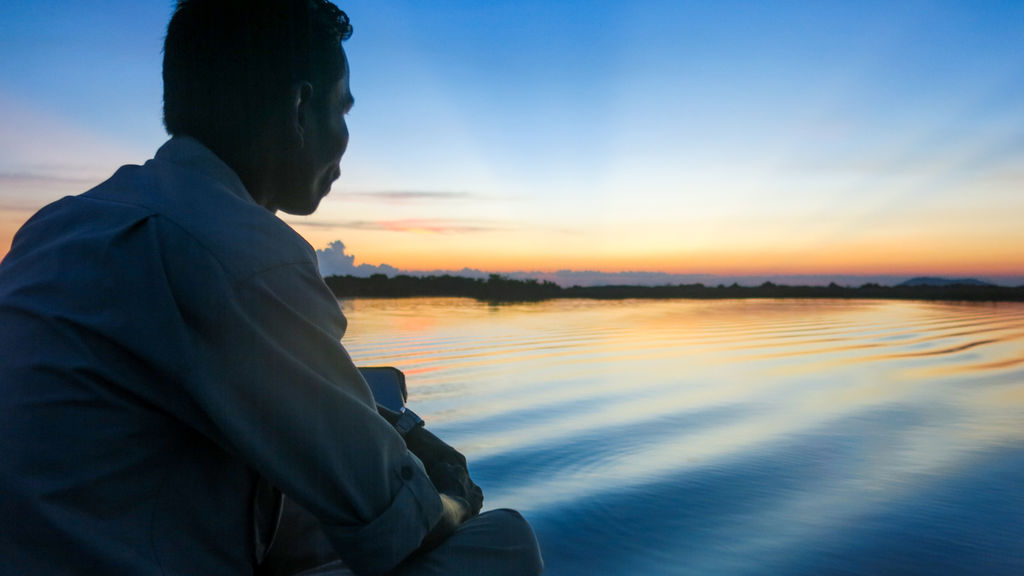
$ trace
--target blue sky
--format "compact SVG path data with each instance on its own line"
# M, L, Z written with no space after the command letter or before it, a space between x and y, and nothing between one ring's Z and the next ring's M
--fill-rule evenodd
M341 239L358 261L414 269L555 270L559 269L640 270L701 274L954 274L1024 277L1024 48L1024 2L431 2L366 0L338 3L352 18L356 33L347 44L357 105L349 117L352 140L338 184L315 216L287 219L318 249ZM0 10L0 254L9 246L10 230L42 204L101 179L120 164L146 160L165 138L160 123L160 48L171 2L78 1L64 5L11 3Z

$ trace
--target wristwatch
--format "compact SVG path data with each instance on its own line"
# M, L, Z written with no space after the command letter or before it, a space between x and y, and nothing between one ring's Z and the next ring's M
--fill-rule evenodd
M416 428L424 425L424 421L414 412L403 406L399 411L399 417L393 426L403 438L409 433Z

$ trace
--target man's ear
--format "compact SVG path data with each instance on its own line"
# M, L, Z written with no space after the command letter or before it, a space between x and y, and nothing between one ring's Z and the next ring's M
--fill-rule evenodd
M312 85L308 82L297 82L292 85L289 95L290 97L290 106L289 108L292 130L298 142L300 147L304 144L304 139L310 123L311 122L313 89Z

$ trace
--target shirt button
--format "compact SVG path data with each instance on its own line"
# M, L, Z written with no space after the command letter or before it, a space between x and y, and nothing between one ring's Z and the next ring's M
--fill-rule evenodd
M414 474L413 470L411 466L407 465L402 467L401 472L401 477L406 481L412 481Z

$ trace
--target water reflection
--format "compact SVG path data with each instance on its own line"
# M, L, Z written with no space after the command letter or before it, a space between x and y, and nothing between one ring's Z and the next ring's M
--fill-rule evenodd
M534 519L552 574L629 574L924 573L1024 574L1024 460L1024 304L966 305L909 302L827 301L567 301L491 307L468 300L416 299L344 302L351 329L344 342L360 365L391 364L408 372L411 400L433 428L465 451L491 506L514 505Z

